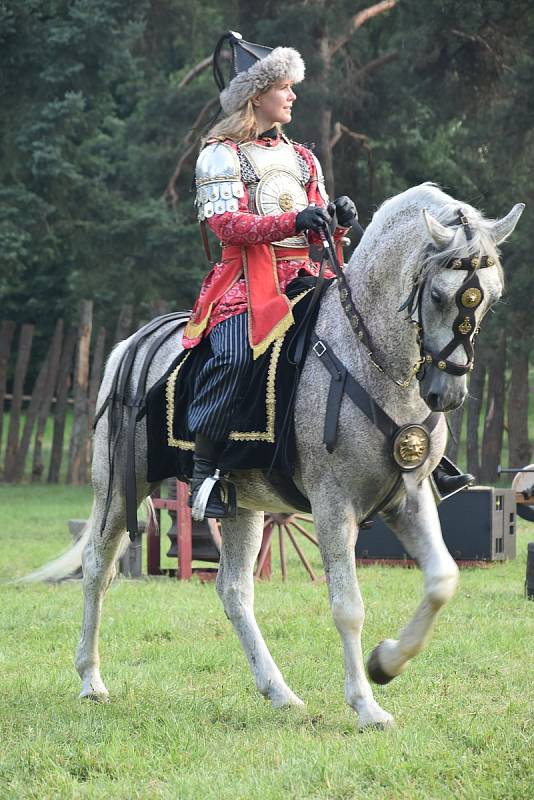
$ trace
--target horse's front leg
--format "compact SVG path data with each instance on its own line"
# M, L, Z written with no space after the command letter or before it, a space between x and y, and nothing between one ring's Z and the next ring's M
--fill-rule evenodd
M313 504L313 514L328 586L331 609L334 621L343 643L345 671L345 697L347 702L358 714L360 728L372 727L385 728L393 725L393 717L381 708L374 699L372 689L366 677L361 644L361 636L364 620L364 607L357 579L355 565L355 544L358 530L351 505L347 504L344 509L341 504L334 506L322 501Z
M296 696L286 684L267 647L257 624L254 614L254 588L253 569L261 545L263 529L264 516L263 512L255 512L239 509L237 519L224 519L222 525L222 547L216 585L226 613L238 636L248 661L258 689L262 695L269 699L274 708L292 705L303 705L302 701Z
M440 609L453 595L456 589L458 580L458 568L448 551L443 541L439 519L428 478L418 490L418 512L409 514L404 510L387 519L389 525L394 531L409 554L416 559L424 575L424 597L412 619L400 633L398 640L388 639L383 641L371 652L367 666L369 675L376 683L385 684L404 670L408 661L422 649L429 637Z

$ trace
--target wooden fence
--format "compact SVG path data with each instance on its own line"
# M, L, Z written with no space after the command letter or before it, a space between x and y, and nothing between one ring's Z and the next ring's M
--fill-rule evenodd
M9 406L8 424L4 432L4 414L0 412L0 454L5 440L0 476L6 482L19 482L26 476L30 476L33 483L46 479L50 483L58 483L63 475L67 483L80 484L89 481L92 452L91 432L106 353L114 343L126 337L131 332L133 311L129 304L122 309L112 338L103 326L93 335L93 301L81 301L78 325L67 327L61 318L57 321L50 345L37 373L31 393L24 394L35 329L34 324L22 324L19 331L12 320L3 320L0 324L0 411ZM53 428L49 457L44 458L43 443L46 423L52 412ZM70 440L66 442L66 421L72 413ZM13 375L11 392L7 392L9 374Z

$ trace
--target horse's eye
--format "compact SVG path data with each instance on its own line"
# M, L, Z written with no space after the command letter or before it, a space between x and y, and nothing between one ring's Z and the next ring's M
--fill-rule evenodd
M436 289L434 287L431 291L431 297L434 302L438 305L442 304L442 296L440 292Z

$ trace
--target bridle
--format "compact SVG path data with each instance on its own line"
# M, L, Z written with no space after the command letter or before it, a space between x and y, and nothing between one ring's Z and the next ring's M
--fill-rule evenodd
M402 388L408 388L414 376L422 380L428 367L432 365L444 372L457 376L464 375L474 368L474 339L478 332L475 314L485 295L478 279L478 270L496 265L495 258L486 255L451 259L444 267L455 271L462 270L468 271L467 277L456 292L455 299L458 313L453 323L453 336L449 343L438 352L432 351L425 346L422 313L422 300L427 282L427 275L421 279L421 272L415 277L412 289L407 299L399 308L399 312L407 310L409 322L416 328L420 354L419 358L411 368L408 376L404 379L395 378L379 361L374 353L371 338L360 315L355 306L346 277L338 262L330 231L326 227L324 241L325 255L329 260L336 275L341 304L354 333L365 348L370 362L375 369L384 374L398 386ZM457 224L462 226L468 243L474 235L468 219L460 208ZM467 357L467 363L461 364L452 361L448 358L458 346L463 346ZM417 319L412 318L416 311Z
M420 354L420 367L417 372L417 379L422 380L428 366L432 365L442 371L455 376L465 375L474 368L474 339L479 334L475 313L485 297L478 275L480 269L494 266L496 262L493 257L485 255L451 259L444 267L456 271L462 270L468 273L455 295L455 301L458 311L452 327L453 335L449 343L438 352L429 349L425 346L422 316L422 300L427 281L426 277L421 281L416 277L413 289L405 303L400 306L399 311L407 309L410 321L416 325ZM471 225L463 212L459 209L457 224L462 226L468 243L473 237ZM459 347L463 347L467 358L466 364L461 364L451 361L449 357ZM413 312L417 310L417 321L413 320Z

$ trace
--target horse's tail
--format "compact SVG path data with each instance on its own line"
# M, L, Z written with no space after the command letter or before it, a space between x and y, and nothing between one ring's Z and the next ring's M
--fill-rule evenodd
M58 582L72 575L82 566L82 553L90 537L93 522L94 506L89 518L82 529L80 536L73 545L60 556L48 562L34 571L13 581L15 583L54 582Z

